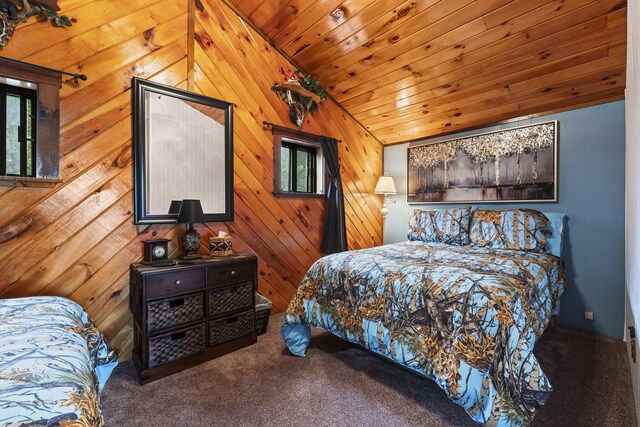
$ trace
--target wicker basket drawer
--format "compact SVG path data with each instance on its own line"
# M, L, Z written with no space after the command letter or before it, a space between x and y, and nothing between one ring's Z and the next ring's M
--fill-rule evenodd
M209 316L214 316L223 314L227 312L244 308L253 307L254 301L254 295L253 282L248 282L225 288L213 289L208 290L208 298Z
M254 322L255 318L254 310L249 310L238 314L219 319L213 320L209 322L209 345L213 346L227 342L235 339L240 338L255 332Z
M206 348L206 341L205 324L203 323L182 330L148 339L148 367L152 368L181 358L204 351Z
M147 331L151 333L163 329L194 321L204 317L204 298L202 292L196 293L147 303Z

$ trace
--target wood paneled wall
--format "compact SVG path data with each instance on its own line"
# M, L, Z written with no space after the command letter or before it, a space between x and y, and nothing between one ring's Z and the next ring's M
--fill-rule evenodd
M259 259L259 290L274 302L274 313L284 311L306 269L319 257L324 207L321 200L275 198L272 194L273 162L271 132L262 127L263 120L290 127L287 107L269 87L293 66L219 0L194 0L190 7L184 0L60 0L61 10L75 21L71 28L54 28L43 22L30 21L19 28L2 55L44 66L88 74L88 82L64 83L61 92L61 145L60 170L63 183L53 188L0 188L0 229L30 217L33 221L21 235L0 244L0 298L40 295L61 295L77 301L87 310L124 359L129 359L132 347L132 326L128 306L128 267L143 256L141 241L152 237L169 237L172 256L179 256L183 226L168 225L134 226L133 221L131 138L131 77L139 76L235 103L235 221L228 223L211 223L197 227L205 242L221 229L232 233L234 250L255 253ZM382 239L381 198L371 194L382 169L382 146L332 101L326 101L305 125L303 130L344 140L340 145L341 172L345 192L349 248L356 249L380 244Z

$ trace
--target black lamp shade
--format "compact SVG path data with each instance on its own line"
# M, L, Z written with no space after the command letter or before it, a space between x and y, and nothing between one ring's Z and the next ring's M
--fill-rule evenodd
M205 223L205 216L201 205L200 200L190 199L186 199L182 201L182 203L179 212L177 222L180 223Z
M169 214L173 215L177 215L179 214L182 203L182 200L172 200L170 206L168 213Z

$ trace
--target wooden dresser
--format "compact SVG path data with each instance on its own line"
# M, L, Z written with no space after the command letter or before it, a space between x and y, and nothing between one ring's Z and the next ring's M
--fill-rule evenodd
M132 264L130 270L130 307L134 320L134 341L133 360L141 384L169 375L257 342L255 327L255 291L257 287L257 257L248 255L237 254L226 257L207 257L192 264L167 267L155 267L144 264Z

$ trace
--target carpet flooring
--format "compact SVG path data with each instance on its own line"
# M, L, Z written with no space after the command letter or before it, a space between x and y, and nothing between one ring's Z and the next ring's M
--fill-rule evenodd
M179 373L142 386L138 386L132 362L119 365L104 389L102 402L107 426L136 426L140 427L189 426L477 426L460 407L448 399L436 384L326 333L315 331L306 358L291 356L279 336L280 316L270 318L268 333L260 337L257 344ZM536 347L536 354L554 389L545 407L540 410L534 421L534 426L636 426L631 382L624 342L555 325L547 330Z

